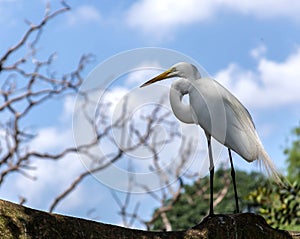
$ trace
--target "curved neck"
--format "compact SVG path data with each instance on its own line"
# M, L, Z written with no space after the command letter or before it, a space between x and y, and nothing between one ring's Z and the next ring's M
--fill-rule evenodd
M183 103L182 101L182 97L189 92L185 91L182 91L182 89L180 90L175 87L171 87L170 94L170 102L173 112L178 119L183 122L189 124L194 123L193 119L192 118L192 113L189 105Z

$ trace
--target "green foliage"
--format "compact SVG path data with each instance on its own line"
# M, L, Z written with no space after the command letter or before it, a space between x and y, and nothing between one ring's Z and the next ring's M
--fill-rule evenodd
M272 187L265 186L261 187L252 192L248 196L248 200L253 202L253 203L257 208L259 213L264 216L268 224L274 227L289 230L300 230L300 184L296 182L290 185L283 187L276 185Z
M248 196L248 200L253 202L251 203L256 206L258 213L262 214L270 225L279 228L289 230L300 230L300 127L296 127L291 131L292 137L292 141L290 145L285 148L284 153L287 157L286 161L287 163L287 179L292 183L288 184L284 187L279 185L275 185L272 187L266 185L262 186L255 190L251 192Z
M292 130L292 136L293 140L290 147L287 147L284 151L284 153L287 157L286 161L288 166L287 168L288 174L288 179L293 182L293 181L297 181L300 182L300 127L297 127Z
M172 226L172 230L177 230L186 229L199 223L202 219L202 218L208 214L209 204L209 177L206 177L197 181L192 185L185 185L183 192L180 198L173 206L172 210L167 212L167 216ZM215 173L214 188L214 198L218 197L222 192L225 194L220 203L215 208L215 213L233 213L235 210L234 193L231 181L230 171L226 170L219 170ZM261 174L256 172L247 173L242 171L236 171L236 177L240 207L242 209L248 210L249 206L249 201L245 199L249 192L253 190L266 181L265 177ZM163 220L159 219L154 222L153 229L156 230L164 230ZM228 186L228 192L223 190ZM168 204L169 200L165 202Z

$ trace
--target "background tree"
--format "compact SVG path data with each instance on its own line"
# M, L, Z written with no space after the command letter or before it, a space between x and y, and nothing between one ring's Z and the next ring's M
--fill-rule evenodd
M287 165L287 174L288 172L287 178L292 182L296 181L300 182L300 128L299 126L292 129L290 139L291 137L292 141L289 146L285 147L284 153L287 157L286 161Z
M196 181L196 182L190 185L184 185L182 193L179 199L172 206L170 210L166 213L169 220L172 225L172 229L179 230L191 227L199 222L204 217L208 214L209 196L209 177L205 177ZM217 171L216 170L214 190L215 188L214 205L216 213L234 213L235 209L233 187L231 181L230 171L222 168ZM237 170L236 175L240 207L243 212L248 211L252 211L252 203L246 197L250 191L256 189L258 184L259 185L267 180L261 173L255 172L248 173ZM161 217L153 223L153 230L165 230L165 226ZM161 209L157 209L154 213L155 216ZM166 200L165 204L168 205L171 200Z
M272 227L288 230L293 230L295 231L300 230L300 186L298 182L294 182L293 184L289 184L284 187L281 187L277 185L270 186L269 184L259 187L255 190L250 193L247 197L249 201L253 202L253 206L257 207L255 211L264 217L269 225L274 226Z
M288 230L300 230L300 158L300 130L299 126L292 129L290 138L293 139L288 146L284 149L284 154L286 155L287 171L287 181L286 186L275 185L271 186L267 184L265 185L260 185L260 187L253 191L248 195L248 199L257 207L256 211L264 216L269 224L275 227Z

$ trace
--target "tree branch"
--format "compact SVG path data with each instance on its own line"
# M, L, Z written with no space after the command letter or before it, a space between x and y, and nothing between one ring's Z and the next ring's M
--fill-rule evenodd
M125 228L76 218L47 213L35 210L11 203L6 201L0 200L0 235L2 239L15 238L42 238L53 239L60 238L64 239L73 238L110 238L112 239L117 238L130 239L128 238L145 239L183 239L217 239L240 238L249 239L256 238L289 239L300 239L300 233L294 232L288 232L274 229L268 226L262 217L254 214L215 215L215 216L206 218L199 224L192 228L183 231L167 232L152 232Z

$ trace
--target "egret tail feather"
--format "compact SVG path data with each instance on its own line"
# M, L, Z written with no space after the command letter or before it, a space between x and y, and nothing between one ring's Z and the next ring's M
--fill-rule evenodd
M274 180L276 184L281 185L281 186L285 185L283 181L283 175L278 171L276 167L267 153L263 148L260 153L258 161L260 168L267 172L267 174L270 178Z

